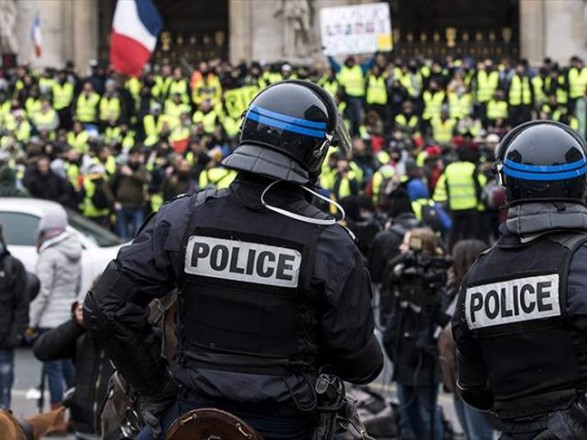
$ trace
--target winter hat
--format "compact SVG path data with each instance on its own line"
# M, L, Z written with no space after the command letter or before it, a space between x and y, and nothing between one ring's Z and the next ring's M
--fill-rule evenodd
M57 229L65 229L68 224L67 215L65 209L61 206L56 204L50 206L45 212L39 223L38 228L39 232L44 232Z

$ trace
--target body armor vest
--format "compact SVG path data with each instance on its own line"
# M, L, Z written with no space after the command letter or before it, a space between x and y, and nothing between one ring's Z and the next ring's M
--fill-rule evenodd
M211 198L201 194L192 209L191 220L184 240L185 258L182 288L179 293L179 361L191 367L275 375L293 371L315 371L317 362L316 314L310 284L315 246L322 227L297 221L265 210L259 211L247 208L239 203L226 191L219 191Z
M574 251L587 240L587 235L562 233L555 233L536 239L529 244L512 247L495 246L489 251L481 255L468 274L464 304L467 323L478 339L494 396L494 410L500 419L514 419L542 414L567 407L587 385L587 345L584 335L580 335L570 324L566 311L566 296L569 264ZM504 267L508 274L504 276Z

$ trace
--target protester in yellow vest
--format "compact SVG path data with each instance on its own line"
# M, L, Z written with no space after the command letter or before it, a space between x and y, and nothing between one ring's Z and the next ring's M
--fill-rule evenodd
M41 107L39 112L36 113L30 118L37 131L51 132L54 136L56 130L59 126L59 117L56 111L51 107L50 103L47 99L43 99L41 103Z
M194 112L192 120L196 124L201 124L204 132L208 134L212 134L215 130L219 122L218 114L212 107L210 101L204 101L201 105L199 109Z
M387 78L381 70L380 66L375 63L366 78L366 95L365 100L368 110L375 110L383 120L387 118L387 105L388 101L387 84Z
M165 101L164 112L170 129L173 130L179 123L181 114L187 111L191 111L189 105L185 104L181 101L181 95L177 94L171 95L171 98Z
M433 200L438 203L444 204L450 211L453 222L449 243L450 250L459 239L477 238L481 236L479 211L484 209L480 199L482 189L487 181L486 177L477 171L476 161L478 157L478 148L470 144L463 144L457 150L458 160L446 166L436 185Z
M21 143L25 143L29 141L31 137L32 128L31 125L26 117L25 111L21 109L13 110L12 117L6 124L6 129L9 133L13 133L15 138Z
M491 125L497 120L500 119L506 120L509 114L508 109L509 105L505 98L504 90L498 89L495 93L492 99L487 103L486 122L486 126Z
M73 130L67 134L67 141L68 145L77 151L82 155L87 153L89 149L89 132L85 131L83 126L80 121L76 121L73 125Z
M101 164L95 164L90 167L89 171L83 178L81 210L82 214L87 218L106 228L111 229L110 216L111 208L114 202L114 197L110 188L106 181L106 172L104 168Z
M338 94L340 89L340 85L336 74L330 66L325 73L318 81L318 85L322 87L334 97Z
M357 63L354 56L347 57L343 65L339 64L334 58L329 56L328 60L331 67L337 74L338 80L343 92L343 98L346 104L346 112L345 116L349 119L350 125L350 133L354 136L359 135L360 127L363 122L364 114L365 82L365 75L371 68L374 64L374 57L361 65Z
M74 83L68 79L67 71L63 70L58 71L56 81L53 83L51 91L53 108L58 112L61 125L64 129L69 130L71 127L71 107L74 97Z
M454 135L457 124L457 120L453 118L450 118L448 109L444 109L440 112L440 116L433 118L430 122L431 132L431 136L434 142L438 144L446 144L450 143Z
M89 82L85 82L83 85L82 91L76 100L74 107L74 116L76 120L84 124L96 124L98 117L98 107L100 100L100 95L94 91L93 85Z
M413 137L419 133L420 125L420 121L419 117L415 114L412 101L409 100L402 103L402 110L394 119L394 130L400 130L401 132L409 137Z
M587 68L584 64L582 59L574 55L570 60L570 67L567 74L567 79L569 91L569 108L572 113L575 108L577 100L584 99L587 89Z
M206 100L210 101L212 106L215 107L220 103L222 95L222 86L217 75L213 72L205 70L201 74L199 78L192 83L192 102L197 106L201 105Z
M483 119L486 115L486 108L487 104L499 86L500 79L500 75L498 71L494 69L493 64L490 60L486 60L477 64L477 71L471 78L474 103L474 109L476 117Z
M187 79L183 75L181 67L175 67L173 71L173 76L171 81L169 85L168 94L170 96L177 94L181 95L180 96L181 102L185 104L189 104L190 100L188 83Z
M510 81L508 93L509 115L510 122L515 126L530 120L532 108L534 101L533 89L531 81L527 73L527 64L520 62L516 66L515 72Z
M109 121L113 120L117 123L121 120L123 103L116 89L116 83L110 80L106 82L104 95L101 98L99 106L99 122L104 125Z
M431 120L440 116L442 106L446 98L446 93L441 89L439 83L433 79L429 83L428 87L422 94L423 106L422 121L428 122Z
M169 94L169 89L173 79L171 75L171 68L168 64L164 64L161 68L160 74L154 76L154 81L155 83L151 90L153 97L158 98L162 103L168 98Z

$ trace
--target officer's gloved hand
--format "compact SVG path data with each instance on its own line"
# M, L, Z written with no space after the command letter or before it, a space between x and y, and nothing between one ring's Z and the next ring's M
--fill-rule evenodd
M159 438L162 433L160 421L166 410L176 401L178 392L178 386L174 380L168 375L166 379L154 394L141 395L138 401L138 409L142 416L145 423L151 430L154 438Z

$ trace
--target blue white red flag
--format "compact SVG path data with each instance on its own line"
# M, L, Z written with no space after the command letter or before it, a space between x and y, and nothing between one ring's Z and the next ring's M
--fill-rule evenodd
M111 39L110 61L115 71L128 76L139 76L150 57L156 46L158 37L163 25L162 19L152 0L118 0L114 15Z
M34 52L37 58L42 56L42 40L41 27L40 14L38 11L35 16L31 30L30 35L33 45Z

